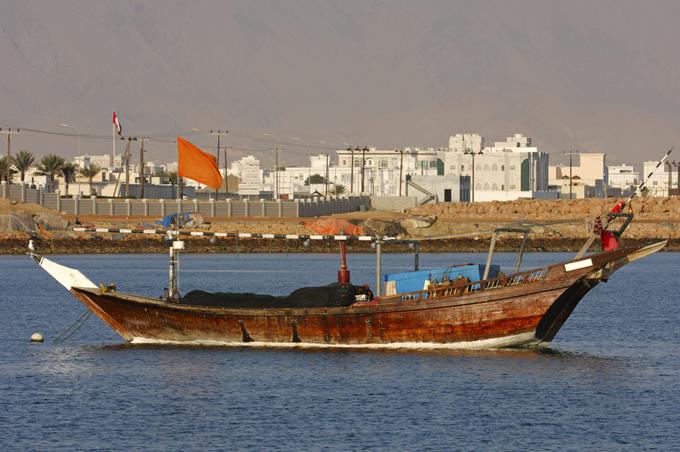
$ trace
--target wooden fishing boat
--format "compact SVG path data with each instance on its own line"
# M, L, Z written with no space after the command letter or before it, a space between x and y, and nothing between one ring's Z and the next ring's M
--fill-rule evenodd
M622 266L662 249L667 243L663 241L642 247L622 248L602 252L541 268L463 283L440 283L418 291L379 296L369 301L355 301L347 306L303 307L263 307L259 308L187 305L178 300L165 300L123 293L93 283L77 270L62 266L36 254L31 254L33 259L94 313L126 340L133 343L250 344L323 346L442 347L488 348L492 347L537 346L551 341L579 302L594 286L606 280ZM171 268L177 252L175 243L175 253L171 252ZM487 269L493 252L492 248L487 263Z
M624 213L624 209L671 153L671 148L628 200L619 202L607 216L606 226L599 222L591 236L573 260L523 272L519 269L530 229L524 225L496 229L493 234L483 275L473 279L428 278L420 290L398 291L395 279L390 291L382 290L381 246L397 240L389 237L353 236L343 234L326 236L281 236L270 234L234 234L211 232L170 230L166 231L117 229L75 228L82 232L167 234L169 241L169 285L167 297L157 299L118 292L114 287L98 286L77 270L62 266L34 253L33 244L29 243L30 256L95 314L126 340L134 343L147 342L294 345L320 346L447 347L499 347L546 344L552 340L579 302L594 286L607 279L622 266L660 250L666 245L665 241L641 247L626 248L621 246L620 236L633 218L632 213ZM178 258L184 246L181 236L199 236L299 240L332 240L340 243L341 260L337 289L308 290L305 303L292 295L285 299L249 294L227 294L224 302L213 303L215 294L200 293L188 304L189 296L181 297L178 283ZM350 283L346 262L346 244L348 240L367 240L373 242L376 252L376 297L367 289L358 291ZM221 185L221 176L213 157L178 137L178 174L216 188ZM523 237L514 270L510 275L491 275L494 247L499 233L522 233ZM591 244L599 237L604 251L586 256ZM418 271L419 240L408 240L415 251L414 273ZM614 220L621 217L625 220L617 232L606 231ZM323 295L332 292L326 303Z

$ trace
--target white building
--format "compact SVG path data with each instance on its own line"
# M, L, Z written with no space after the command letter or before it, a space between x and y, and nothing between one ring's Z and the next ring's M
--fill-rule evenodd
M620 165L613 165L607 166L607 185L614 188L619 188L623 191L628 190L633 186L637 185L639 178L638 172L631 166L624 164Z
M665 164L655 172L646 184L646 187L650 196L659 197L664 197L668 196L678 189L678 171L677 166ZM654 170L658 162L652 161L645 161L643 164L643 174L648 175ZM668 191L670 187L672 191Z
M560 192L562 197L568 197L570 191L569 187L571 174L572 187L571 191L574 198L579 198L584 197L586 192L585 186L591 187L595 187L604 183L605 177L605 170L606 154L602 153L589 153L581 152L573 155L578 161L578 166L576 161L572 161L572 165L563 165L551 166L549 169L549 184L557 188Z
M230 173L237 176L239 179L238 192L241 195L259 195L262 190L262 172L260 168L260 161L252 155L250 155L233 162L232 161Z
M96 164L104 169L111 170L115 168L122 168L121 155L116 155L115 162L111 154L99 155L91 155L93 156L87 155L75 156L73 162L82 168L89 166L92 162Z
M459 152L472 151L478 153L484 148L484 138L480 134L465 133L461 134L457 134L449 137L449 150Z
M351 195L396 196L406 193L405 180L408 175L437 175L438 163L437 151L433 149L406 148L402 150L381 150L374 148L364 149L344 149L336 151L336 155L322 154L311 156L309 166L297 166L281 167L277 172L274 168L265 174L263 183L264 190L291 197L308 195L316 191L322 195L332 195L342 188L337 194ZM324 182L310 186L305 183L315 175L319 176Z
M531 145L531 139L520 134L516 134L505 141L495 142L493 146L480 148L485 141L479 134L458 134L449 139L449 151L439 151L438 156L442 163L443 170L438 173L437 178L413 177L413 181L434 193L439 201L450 202L468 202L474 198L474 201L508 200L535 197L537 192L548 192L548 155Z

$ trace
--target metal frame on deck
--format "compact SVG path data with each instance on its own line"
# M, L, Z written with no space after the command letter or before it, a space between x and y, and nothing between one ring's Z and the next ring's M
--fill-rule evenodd
M484 273L482 279L487 280L490 270L498 234L502 232L517 233L523 234L523 238L518 253L513 274L514 273L518 273L520 268L529 234L531 231L529 227L499 227L494 229L487 257Z

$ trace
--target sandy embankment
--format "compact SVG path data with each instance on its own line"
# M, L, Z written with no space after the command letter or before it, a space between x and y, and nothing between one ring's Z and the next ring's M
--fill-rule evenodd
M486 251L489 241L488 231L498 226L528 221L541 224L534 229L529 246L530 251L576 251L585 240L593 218L604 213L614 204L615 200L583 200L490 202L471 205L463 204L442 204L422 206L404 214L374 211L343 214L335 216L356 222L368 220L395 222L414 216L437 216L437 221L431 226L414 232L420 236L461 235L461 237L441 241L423 242L422 251ZM59 227L38 225L42 239L39 249L44 253L150 253L167 252L167 245L161 236L75 233L69 229L76 218L28 204L12 204L5 200L0 200L0 254L21 254L25 252L28 233L8 230L6 215L11 213L25 219L46 216L64 223ZM669 249L680 250L680 198L649 198L634 201L635 220L624 236L627 244L643 243L658 239L671 239ZM187 241L187 251L224 253L245 252L337 252L337 244L332 242L312 241L308 247L296 240L249 240L193 238ZM210 218L206 231L292 234L308 234L312 232L304 224L314 219ZM128 218L95 217L81 216L80 222L101 227L128 227L151 226L157 218L132 217ZM515 250L519 242L519 237L504 234L498 242L498 250ZM350 243L349 250L354 252L371 251L369 243ZM404 245L385 246L385 251L407 251Z

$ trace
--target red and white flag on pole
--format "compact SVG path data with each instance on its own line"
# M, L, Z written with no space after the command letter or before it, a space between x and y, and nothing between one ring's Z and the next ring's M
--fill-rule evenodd
M122 128L115 112L113 112L113 123L116 129L118 134L121 135L122 133Z

